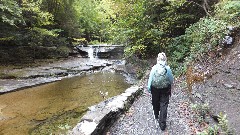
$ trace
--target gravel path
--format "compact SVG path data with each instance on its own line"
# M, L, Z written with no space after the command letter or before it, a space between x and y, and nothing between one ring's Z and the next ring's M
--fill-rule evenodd
M161 131L157 121L154 118L152 106L151 102L151 98L150 94L148 94L146 89L147 79L145 79L145 80L141 85L145 88L144 91L143 95L142 95L137 99L135 101L128 111L120 117L116 123L111 127L107 133L107 135L159 135L159 134L163 135L167 134L168 135L189 135L191 134L191 130L189 124L190 113L188 113L189 111L189 101L186 95L181 89L180 84L182 83L176 83L173 90L172 91L172 96L170 99L168 110L167 128L165 131Z

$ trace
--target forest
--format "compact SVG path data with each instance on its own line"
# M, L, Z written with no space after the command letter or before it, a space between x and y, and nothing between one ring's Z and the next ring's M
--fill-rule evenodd
M1 0L0 3L0 60L2 64L20 62L33 62L37 59L62 58L68 56L74 46L81 44L96 44L100 43L115 44L121 44L125 46L125 58L134 58L146 59L155 57L160 52L166 52L169 57L171 66L179 73L183 72L186 67L186 63L193 61L200 61L209 56L210 52L217 54L224 46L222 43L223 38L230 33L229 27L239 28L240 22L240 2L237 0Z
M152 116L151 94L147 90L147 82L151 67L155 64L158 53L165 52L167 56L167 64L171 67L174 77L171 97L169 102L168 121L168 129L166 134L171 134L232 135L234 130L240 133L239 122L240 72L239 68L240 56L240 0L0 0L0 100L0 134L10 134L33 133L47 134L61 133L74 127L79 120L92 106L86 102L91 101L94 105L99 101L105 100L103 104L109 105L105 99L109 95L110 102L111 92L116 92L115 88L120 88L112 84L122 85L124 91L127 83L129 83L127 79L121 79L125 83L117 82L105 81L106 74L93 81L92 76L98 77L95 71L107 71L126 74L126 78L133 74L137 87L133 86L140 93L128 96L132 99L123 97L119 98L128 100L133 103L134 97L137 101L133 106L123 103L128 107L119 109L119 113L123 113L120 123L115 125L108 133L125 134L158 134L158 129L154 127L156 120ZM91 62L90 57L72 56L77 45L85 45L93 50L93 46L98 44L119 45L124 47L123 59L95 59ZM91 115L91 119L84 119L96 127L96 122ZM95 118L102 117L105 111L99 111ZM99 120L104 123L110 124L110 122ZM227 38L233 40L228 43ZM34 90L27 90L30 86ZM20 116L24 121L18 120ZM120 104L117 99L117 107ZM80 75L78 79L74 76ZM128 93L119 95L129 95ZM114 114L118 114L111 110Z

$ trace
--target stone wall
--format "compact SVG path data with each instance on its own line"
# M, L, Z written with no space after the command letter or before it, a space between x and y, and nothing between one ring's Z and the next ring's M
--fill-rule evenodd
M95 135L104 134L107 130L120 116L123 113L130 107L136 97L137 97L142 93L143 89L142 87L135 86L131 86L133 87L128 88L125 92L120 95L113 97L98 104L93 106L89 107L89 111L82 117L80 121L69 133L71 135Z

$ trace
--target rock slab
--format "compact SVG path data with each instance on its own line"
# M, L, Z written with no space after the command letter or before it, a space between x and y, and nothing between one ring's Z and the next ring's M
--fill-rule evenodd
M142 93L143 87L133 86L132 87L128 88L125 92L120 95L113 97L98 104L93 106L89 107L89 111L82 117L80 121L69 133L71 135L97 135L105 133L112 124L119 118L122 113L129 109L130 106L133 102L135 98L139 96Z

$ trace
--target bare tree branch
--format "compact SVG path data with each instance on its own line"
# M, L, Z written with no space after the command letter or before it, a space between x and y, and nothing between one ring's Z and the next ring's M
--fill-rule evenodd
M203 0L202 5L199 4L193 1L188 1L191 2L204 9L205 13L209 16L213 16L208 12L210 9L210 8L208 4L208 0Z

